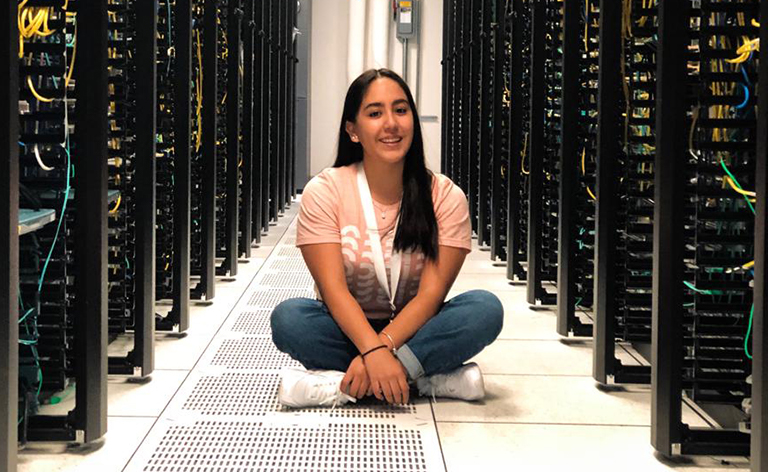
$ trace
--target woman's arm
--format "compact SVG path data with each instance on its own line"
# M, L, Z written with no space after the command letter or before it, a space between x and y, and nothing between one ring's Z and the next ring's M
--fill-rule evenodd
M432 317L436 314L442 305L464 262L467 253L465 249L448 246L438 246L438 257L436 261L426 261L422 274L417 294L401 311L398 316L382 331L390 335L397 349L404 344ZM378 337L390 347L392 343L385 334L380 333Z
M361 308L349 291L345 277L340 246L336 243L301 245L302 255L333 318L361 353L365 353L377 346L388 344L381 341L367 319ZM353 396L361 397L369 390L380 400L385 399L390 403L408 403L409 393L405 371L402 365L387 349L379 349L363 358L359 356L353 360L341 384L342 391Z
M330 243L326 244L313 244L301 246L301 252L313 278L317 284L324 303L328 306L330 313L345 334L355 345L360 352L365 352L374 347L381 344L375 332L368 322L364 313L357 302L348 289L343 266L340 244Z

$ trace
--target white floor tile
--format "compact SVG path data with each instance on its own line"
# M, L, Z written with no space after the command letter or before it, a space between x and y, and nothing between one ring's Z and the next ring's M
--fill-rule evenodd
M491 275L506 278L506 265L501 266L493 265L497 263L488 259L476 259L466 259L462 267L461 274L459 275L480 274Z
M549 424L569 424L631 426L650 426L650 392L637 391L629 392L604 392L597 389L592 377L561 377L485 375L486 399L478 402L464 402L438 398L434 406L436 421L441 422L467 422ZM684 405L684 420L693 426L706 426L706 422Z
M525 290L524 286L510 284L507 279L503 276L490 275L482 273L462 273L457 278L452 286L452 290L462 292L478 289L484 289L496 294L500 292L513 292L521 294L524 298Z
M707 472L726 470L746 470L745 459L729 458L730 464L725 466L717 459L709 457L696 457L692 465L671 467L657 460L650 445L650 428L642 427L543 425L475 424L460 423L438 423L438 429L448 472L483 471L596 471L649 472L676 470Z
M593 351L591 340L562 342L556 341L497 340L472 360L477 362L485 374L511 374L587 376L592 376ZM618 350L619 357L625 365L640 365L623 350Z

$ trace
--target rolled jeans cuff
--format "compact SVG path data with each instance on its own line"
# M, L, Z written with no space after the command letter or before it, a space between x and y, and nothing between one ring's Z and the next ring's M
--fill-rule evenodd
M407 371L409 379L414 381L420 377L424 376L425 372L422 365L413 352L406 343L396 350L396 356Z

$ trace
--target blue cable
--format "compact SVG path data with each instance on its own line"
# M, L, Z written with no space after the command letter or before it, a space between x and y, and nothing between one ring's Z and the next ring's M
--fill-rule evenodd
M745 107L748 104L750 97L749 87L743 84L739 84L742 88L744 92L745 97L742 103L733 107L736 109L741 109Z
M741 69L742 74L748 86L751 86L752 84L748 76L748 74L743 64L740 69ZM752 53L750 53L748 60L752 58Z

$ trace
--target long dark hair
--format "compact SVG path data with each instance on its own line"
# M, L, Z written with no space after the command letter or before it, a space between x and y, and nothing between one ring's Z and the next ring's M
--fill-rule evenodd
M438 232L432 197L433 174L426 168L420 121L412 94L408 86L399 75L389 69L371 69L360 75L350 86L346 95L339 133L338 152L333 167L347 166L362 161L364 154L362 144L352 142L346 130L346 122L355 123L364 97L371 83L378 78L387 78L395 81L404 91L413 115L414 133L411 147L406 153L403 174L403 195L400 210L400 221L393 246L396 251L418 250L428 259L437 260Z

